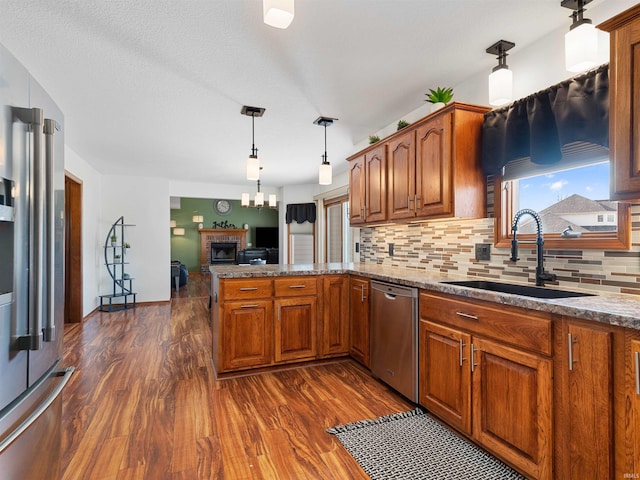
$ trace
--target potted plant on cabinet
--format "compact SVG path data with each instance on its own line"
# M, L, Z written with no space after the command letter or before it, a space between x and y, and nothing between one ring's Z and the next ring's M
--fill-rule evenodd
M373 144L379 141L380 141L380 137L376 135L373 135L369 136L369 144Z
M453 96L453 88L445 88L439 87L435 90L429 88L429 93L426 94L427 98L426 101L432 103L431 112L434 112L442 108L449 102L450 102Z
M397 126L397 130L401 130L403 128L407 127L409 124L410 123L404 120L399 120Z
M117 236L114 234L113 233L110 237L111 244L112 246L116 246L117 242Z

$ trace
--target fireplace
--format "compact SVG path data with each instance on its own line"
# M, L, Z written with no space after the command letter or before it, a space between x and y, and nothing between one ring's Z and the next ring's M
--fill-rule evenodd
M233 242L211 242L211 253L210 257L211 261L211 264L228 264L235 263L236 259L237 249L237 243Z
M213 251L212 244L233 244L237 246L235 252L240 251L246 248L246 237L248 230L244 229L199 229L200 235L200 247L201 269L201 273L209 273L209 269L212 265L229 264L234 263L236 259L236 253L233 254L233 259L227 259L226 262L219 262L215 261L217 252ZM232 257L228 253L226 257Z

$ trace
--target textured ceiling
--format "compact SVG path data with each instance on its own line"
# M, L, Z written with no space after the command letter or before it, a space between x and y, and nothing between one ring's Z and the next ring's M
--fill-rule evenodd
M439 85L455 85L481 71L489 71L496 61L484 49L503 37L522 47L568 23L569 11L560 7L560 0L296 0L294 21L287 30L277 30L262 23L262 0L0 0L0 42L13 52L52 95L65 114L67 144L100 172L163 177L180 180L235 184L245 184L244 162L251 149L251 118L240 114L242 104L267 108L263 118L255 118L255 142L263 169L263 183L270 186L315 183L324 147L324 132L312 122L320 115L339 118L327 131L328 154L336 172L347 168L343 159L354 152L354 144L422 105L427 89Z

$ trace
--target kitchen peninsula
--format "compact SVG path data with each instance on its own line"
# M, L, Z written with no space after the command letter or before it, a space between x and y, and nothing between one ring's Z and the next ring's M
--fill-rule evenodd
M472 278L418 270L362 263L341 264L238 266L211 266L213 303L212 307L213 363L219 376L350 355L367 369L368 333L368 280L379 280L420 289L419 334L419 403L458 431L531 478L562 478L561 472L574 467L578 455L585 470L620 473L638 471L640 464L636 435L640 413L637 360L640 355L640 300L631 295L599 293L591 296L544 299L441 283ZM593 443L593 435L585 435L585 428L604 441ZM353 352L366 352L360 357Z

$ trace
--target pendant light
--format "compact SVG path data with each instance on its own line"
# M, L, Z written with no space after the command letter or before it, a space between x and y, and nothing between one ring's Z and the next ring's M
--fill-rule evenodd
M255 117L261 117L264 113L265 109L260 107L243 106L241 110L241 114L251 116L252 120L252 142L251 153L246 163L246 178L253 181L259 179L259 172L260 168L257 154L258 150L255 146L254 133L254 121Z
M263 0L263 19L264 23L270 26L281 29L285 29L292 23L294 16L294 0Z
M260 209L264 207L265 201L264 193L260 191L261 183L259 179L256 181L257 187L257 191L254 197L253 205L251 205L250 194L248 193L241 193L241 207L252 207ZM268 197L268 206L273 209L277 208L277 196L274 194L270 194Z
M313 123L324 127L324 140L325 150L322 156L322 162L319 169L319 185L331 185L332 181L332 168L327 155L327 143L326 130L327 126L331 126L336 119L337 118L321 117L317 118Z
M486 49L486 53L497 55L498 65L494 67L492 72L489 76L489 105L498 106L504 105L512 101L512 94L513 76L512 71L508 69L506 62L507 51L514 47L515 43L505 40L501 40Z
M580 72L591 68L597 65L598 61L598 34L590 19L583 18L584 8L591 0L563 0L560 6L574 10L571 16L573 21L569 31L565 35L565 59L566 69L571 72Z

